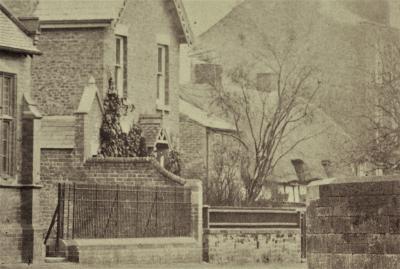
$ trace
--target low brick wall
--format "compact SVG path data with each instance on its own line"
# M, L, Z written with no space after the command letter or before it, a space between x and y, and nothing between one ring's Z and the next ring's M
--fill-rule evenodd
M204 260L213 263L247 263L292 262L301 262L301 236L299 228L248 229L242 228L240 229L213 229L205 230L203 242L204 252Z
M74 182L79 183L115 184L145 186L177 186L184 185L185 180L167 171L163 168L154 160L150 158L92 158L83 163L77 157L73 150L66 150L42 149L41 172L41 182L43 188L40 194L41 212L41 222L44 227L48 228L55 210L57 203L57 187L58 183Z
M88 159L83 166L84 170L84 178L85 182L105 184L115 183L120 184L130 184L148 186L176 186L185 184L185 180L169 172L162 167L160 165L157 161L151 158L125 158L115 157L113 158L96 158Z
M369 177L367 178L354 178L325 180L317 184L313 183L308 189L307 226L307 257L309 269L323 269L336 268L347 269L381 268L390 269L399 268L400 256L400 177Z
M91 183L111 185L116 184L149 187L165 187L184 186L191 189L191 208L192 230L189 242L180 245L173 241L168 245L164 245L163 239L155 240L149 249L140 249L144 246L137 243L132 245L133 239L125 244L112 244L108 246L101 243L109 240L96 239L92 241L76 240L76 261L83 263L146 263L152 260L156 263L165 261L171 254L170 262L200 262L202 255L202 232L201 228L202 220L202 193L201 180L186 180L167 171L155 160L151 158L91 158L82 163L72 150L50 150L42 149L42 159L41 166L43 173L42 180L44 187L41 193L41 213L43 226L48 227L57 204L57 184L70 182L81 183ZM50 237L50 242L55 236L55 228ZM149 254L150 260L146 261L145 253ZM110 244L114 240L110 239Z

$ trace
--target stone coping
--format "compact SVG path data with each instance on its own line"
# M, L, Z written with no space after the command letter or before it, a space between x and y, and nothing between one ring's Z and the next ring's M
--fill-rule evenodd
M330 178L314 181L308 185L309 187L316 186L334 184L358 183L367 182L400 182L400 175L389 175L387 176L376 176L354 177L350 177L334 178Z
M44 186L41 185L35 184L8 184L0 183L0 190L1 188L24 189L40 189Z
M66 240L67 245L76 245L80 247L90 247L92 246L96 247L105 246L133 246L156 245L160 245L183 244L194 244L198 242L192 237L157 237L155 238L123 238L101 239L80 239Z
M300 234L300 228L296 227L298 228L215 228L203 229L205 235L206 234L251 234L270 233L281 233L284 231L288 231L299 232Z
M187 180L170 172L160 165L157 161L157 160L152 157L107 157L103 158L99 157L94 157L87 160L86 161L87 164L106 163L129 163L133 164L138 163L149 163L153 165L153 166L158 172L166 177L171 180L181 185L186 185L184 184L188 181Z

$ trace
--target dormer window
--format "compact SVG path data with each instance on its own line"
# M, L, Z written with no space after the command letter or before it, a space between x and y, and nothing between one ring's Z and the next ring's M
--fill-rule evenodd
M157 55L157 103L158 107L164 107L169 105L169 50L167 45L162 45L160 43L157 47L158 50Z
M115 88L119 96L123 97L127 97L127 38L123 36L116 36L116 50L115 57L116 55L115 64Z

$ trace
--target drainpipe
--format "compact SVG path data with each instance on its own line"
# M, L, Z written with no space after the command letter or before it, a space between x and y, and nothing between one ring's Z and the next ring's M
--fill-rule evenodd
M207 195L208 191L209 177L209 128L206 128L206 177L204 189L205 190L204 194L206 194L202 197L204 197L204 202L207 203L208 203L208 199Z

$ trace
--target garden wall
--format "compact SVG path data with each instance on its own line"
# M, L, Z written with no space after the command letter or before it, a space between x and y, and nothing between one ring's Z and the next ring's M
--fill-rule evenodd
M204 259L211 263L263 263L276 262L295 263L301 261L301 239L300 228L257 229L253 229L209 229L204 232L204 244L205 252Z
M41 207L41 220L45 228L48 228L51 221L52 216L57 205L57 189L58 183L63 183L74 182L79 183L114 184L123 184L139 186L173 186L184 185L185 181L181 178L172 174L163 168L152 158L94 158L88 159L85 163L81 163L72 150L64 149L42 149L42 159L41 163L43 188L40 195Z
M203 209L203 226L204 230L203 247L203 259L208 262L220 264L223 263L267 263L271 262L284 263L292 263L300 262L302 257L302 248L304 248L301 229L304 207L294 208L270 208L230 207L211 207L205 206Z
M307 257L309 269L320 269L339 268L343 269L380 268L390 269L399 268L400 258L400 177L395 175L390 177L368 177L325 180L318 183L312 183L308 189L307 226Z

